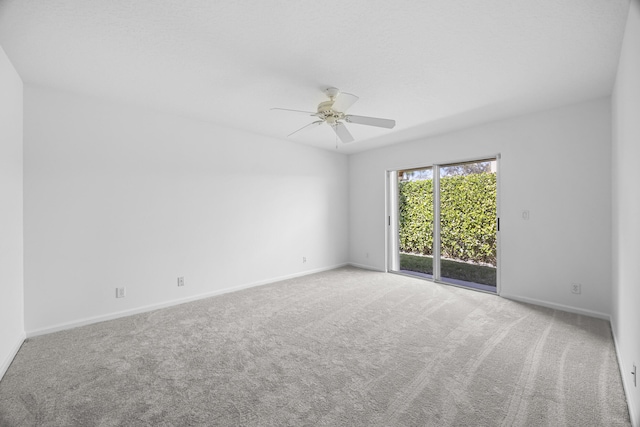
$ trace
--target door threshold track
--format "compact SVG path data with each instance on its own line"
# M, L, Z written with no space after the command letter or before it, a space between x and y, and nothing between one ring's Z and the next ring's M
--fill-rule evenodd
M483 284L444 277L445 280L434 280L433 275L425 273L408 270L399 270L397 271L390 271L393 273L425 279L439 284L450 285L467 289L470 289L492 294L497 294L497 287Z

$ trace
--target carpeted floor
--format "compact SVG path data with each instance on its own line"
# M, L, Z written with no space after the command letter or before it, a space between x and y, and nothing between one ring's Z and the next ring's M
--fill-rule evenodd
M609 326L606 321L510 301L491 295L432 283L403 276L361 270L349 267L219 296L151 312L29 339L25 342L0 384L0 426L300 426L619 426L630 425Z

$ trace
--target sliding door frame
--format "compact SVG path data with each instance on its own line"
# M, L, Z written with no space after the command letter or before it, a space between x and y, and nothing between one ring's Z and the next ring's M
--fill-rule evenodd
M387 272L394 272L399 271L400 267L399 254L399 239L398 202L398 182L397 171L386 171L386 226L387 232L385 233L386 239L385 247L387 264L386 268Z
M432 165L433 195L432 194L433 202L433 236L432 259L433 281L439 282L441 278L441 236L440 215L441 211L440 200L440 165L437 164Z
M440 200L440 166L494 159L496 163L496 220L497 224L496 231L496 296L501 294L501 231L500 216L501 200L500 193L501 185L500 181L501 177L500 169L501 153L491 155L444 162L435 162L429 165L424 163L417 165L412 165L395 169L390 169L385 171L386 176L385 181L386 189L385 193L386 219L385 247L387 264L385 268L387 272L402 274L399 270L399 221L398 180L398 171L425 168L432 168L433 178L434 221L433 252L433 279L424 279L453 286L457 285L441 281L440 254L441 249Z

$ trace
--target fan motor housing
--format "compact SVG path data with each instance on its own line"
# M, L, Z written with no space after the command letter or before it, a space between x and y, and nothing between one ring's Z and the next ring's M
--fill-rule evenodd
M333 110L332 107L334 103L334 100L328 100L330 101L321 102L318 106L317 111L321 116L327 123L332 124L341 119L344 118L344 114Z

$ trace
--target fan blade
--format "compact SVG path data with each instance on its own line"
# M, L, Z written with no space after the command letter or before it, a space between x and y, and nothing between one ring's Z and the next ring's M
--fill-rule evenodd
M314 127L323 123L325 122L323 120L319 120L308 124L297 130L286 136L289 137L305 129L309 128Z
M354 95L349 93L342 92L337 95L333 104L331 108L335 111L344 113L344 112L360 98Z
M271 108L271 110L275 110L290 111L295 112L306 113L312 115L318 115L318 113L317 112L313 112L300 110L293 109L279 108Z
M350 115L346 115L345 120L349 123L353 123L386 128L392 129L395 125L395 120L389 119L378 118L362 116Z
M340 122L336 122L335 124L331 126L336 134L340 139L343 143L348 143L354 141L353 137L344 124Z

